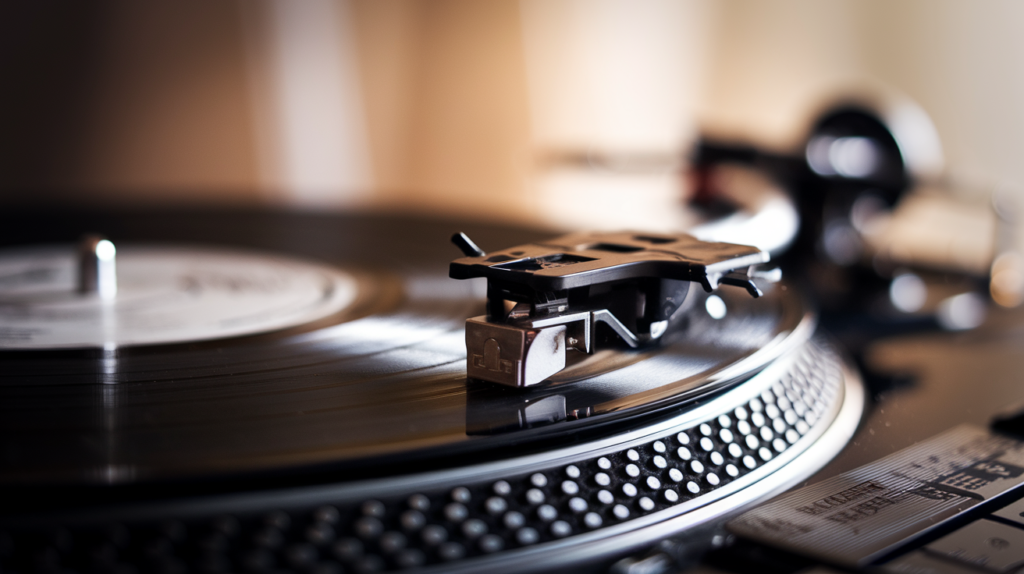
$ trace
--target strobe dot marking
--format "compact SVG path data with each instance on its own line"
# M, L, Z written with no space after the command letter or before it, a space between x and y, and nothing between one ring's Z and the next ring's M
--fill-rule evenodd
M386 532L381 537L379 543L381 550L388 553L393 553L398 551L405 547L407 541L405 536L397 532Z
M512 530L522 527L525 523L526 519L520 512L514 511L510 511L503 516L503 524L508 528ZM537 510L540 516L543 506Z
M593 529L598 528L602 525L603 521L600 515L594 512L588 512L584 517L584 524L589 528Z
M635 450L633 449L629 449L626 454L628 459L631 461L635 462L639 461L640 457L639 453Z
M538 489L534 488L527 491L525 496L528 503L534 505L540 504L544 502L545 496L543 492Z
M421 536L422 541L429 546L435 546L447 540L448 534L446 529L438 525L430 525L423 529Z
M657 455L652 458L652 462L654 466L660 469L663 469L667 467L667 461L663 456Z
M730 428L732 421L727 415L724 414L719 416L717 420L720 426L724 429Z
M756 466L756 461L751 455L747 455L743 457L742 461L745 467L749 469L754 469Z
M646 497L642 497L638 500L638 504L642 510L646 511L650 511L654 509L655 505L653 500L645 496Z
M713 465L721 465L724 461L724 457L717 451L710 454L709 459Z
M735 478L739 474L739 470L736 466L732 464L728 464L725 469L726 473L731 477Z
M690 464L691 471L697 474L703 473L704 469L704 465L699 461L693 459Z
M708 473L704 479L712 486L717 486L720 482L719 477L714 473Z
M363 515L369 517L380 518L384 516L385 511L385 507L382 502L375 500L367 500L362 504L361 509Z
M737 431L742 435L749 435L752 430L750 424L746 420L742 420L737 423Z
M780 453L786 449L787 445L784 440L780 438L776 438L773 442L772 445L775 450Z
M576 479L580 477L581 473L580 469L574 465L570 465L566 467L565 472L566 476L572 479Z
M767 448L763 447L759 449L758 453L762 460L767 461L772 458L772 452Z
M335 543L332 548L333 553L338 559L349 561L357 559L363 555L363 546L361 542L352 538L344 538Z
M507 481L502 480L495 482L492 486L492 490L495 495L502 496L508 496L511 492L511 487Z
M700 492L700 488L698 484L693 481L689 481L686 485L687 490L692 494L696 494Z
M719 436L722 441L726 443L731 443L734 438L733 433L728 429L723 429L719 432Z
M597 485L602 486L607 486L611 484L611 479L609 475L603 472L597 472L594 477L594 481Z
M795 444L800 436L797 431L793 429L789 429L785 435L786 440L791 444Z
M567 522L560 520L553 522L550 528L551 534L557 538L561 538L570 535L572 531L571 526Z
M740 406L734 410L734 415L738 421L745 421L748 417L748 412L744 407Z
M621 504L617 504L612 510L614 516L620 520L624 520L628 518L630 513L628 508Z
M453 502L445 506L444 511L445 516L449 521L456 522L460 522L468 517L468 509L462 504Z
M453 542L447 542L442 544L438 550L438 555L443 559L441 560L450 561L460 559L465 555L465 549L460 544Z
M714 442L709 438L705 437L700 440L700 446L703 451L708 452L714 449Z
M692 458L692 454L690 450L686 447L679 447L677 450L677 455L679 459L684 460L689 460Z
M675 503L679 500L679 496L677 492L669 489L664 491L663 495L667 502L671 503Z
M646 480L647 487L653 490L656 490L661 487L660 481L657 477L653 476L649 476Z
M689 444L690 440L688 434L684 432L679 432L676 436L678 442L683 445Z
M600 490L597 494L598 501L605 505L614 503L614 495L610 491L606 490Z
M588 506L587 502L583 499L579 497L574 497L569 500L568 505L570 510L576 513L580 513L584 512L588 510Z
M369 539L377 537L383 530L383 525L379 519L372 517L363 517L355 522L355 531L362 539Z
M543 521L548 522L555 520L558 516L558 512L553 506L545 504L541 506L537 509L537 514L539 518Z
M766 442L771 441L774 436L772 430L768 426L765 426L760 428L760 435L762 439Z
M485 508L488 513L492 515L499 515L506 511L508 505L504 498L496 497L490 497L485 502Z
M786 423L790 425L794 425L797 420L797 413L793 410L788 410L784 412L783 417Z
M429 500L425 495L419 494L413 494L407 500L407 504L410 509L416 510L422 512L429 510L430 506Z
M422 512L415 510L406 510L400 517L400 522L403 528L409 531L413 531L417 530L425 525L426 521L425 517Z
M640 473L639 467L634 464L628 464L625 468L626 474L631 477L638 477Z
M471 499L471 494L468 488L459 486L453 489L450 494L452 501L464 504L468 503Z
M711 427L706 423L702 423L698 428L699 433L706 437L712 435L713 431Z
M516 532L516 540L520 545L527 546L536 543L539 539L539 534L535 529L526 527L528 528L523 528Z
M745 441L747 447L752 450L759 448L760 442L757 437L752 434L746 436Z
M499 536L492 534L488 534L480 539L478 545L481 550L486 553L494 553L504 548L504 540Z
M311 524L306 530L306 540L314 546L321 546L333 540L335 536L333 528L328 524L320 522ZM165 548L161 543L158 551L170 550L169 544ZM148 550L157 550L157 548L152 547Z
M655 452L662 454L666 452L667 448L665 444L661 441L656 441L651 445Z
M339 511L333 506L326 505L318 508L314 511L314 521L321 522L328 524L337 524L340 518ZM237 520L231 523L234 527L233 531L237 532L238 524Z
M561 487L562 491L567 495L576 495L579 491L579 486L575 482L567 480L562 482Z
M735 457L740 457L742 454L742 449L737 443L733 443L729 445L728 450L730 456Z
M607 457L602 457L597 460L598 467L603 470L607 470L611 469L612 465L611 461Z
M668 474L670 479L675 482L679 482L683 480L684 476L682 472L675 468L670 469Z
M786 429L786 424L781 418L777 418L772 420L772 427L777 433L782 434Z
M623 484L621 489L623 493L628 497L632 497L637 495L638 491L635 485L628 483Z
M542 488L547 485L547 477L540 473L536 473L530 476L530 481L532 485L538 488Z

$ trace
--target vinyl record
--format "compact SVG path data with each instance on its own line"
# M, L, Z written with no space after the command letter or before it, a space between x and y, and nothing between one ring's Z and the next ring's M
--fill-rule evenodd
M584 358L537 389L508 389L465 378L464 319L482 311L482 285L447 278L445 265L369 269L341 254L312 264L302 248L288 254L133 243L118 240L121 291L116 306L97 302L91 309L58 307L55 293L71 293L58 301L81 302L67 276L74 245L4 250L0 258L9 285L22 276L21 284L0 291L9 337L1 343L5 368L0 378L2 481L7 484L126 483L332 466L371 473L389 459L436 464L471 455L475 460L548 449L594 427L632 421L664 409L679 409L697 398L746 379L810 337L814 323L796 297L777 288L759 301L727 290L713 297L714 317L696 289L685 327L658 348L642 351L610 348ZM74 341L71 334L102 324L104 313L117 315L111 341ZM293 284L331 281L332 296L317 300L293 285L274 286L274 267ZM454 250L441 239L453 228L438 224L430 260L440 262ZM36 338L9 336L16 326L41 332ZM372 235L359 242L370 250L381 243ZM241 312L229 309L226 300L243 302Z

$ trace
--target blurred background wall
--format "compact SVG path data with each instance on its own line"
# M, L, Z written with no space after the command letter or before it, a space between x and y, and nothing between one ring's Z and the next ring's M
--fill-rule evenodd
M682 192L678 164L698 131L784 149L794 147L822 96L844 90L903 93L929 112L943 141L950 176L979 190L997 183L1024 184L1024 34L1015 33L1024 19L1024 5L1013 1L893 0L667 1L585 0L306 0L188 2L0 3L0 202L192 202L283 205L318 208L390 208L518 220L543 218L576 224L605 216L625 226L648 222L668 224L665 214Z

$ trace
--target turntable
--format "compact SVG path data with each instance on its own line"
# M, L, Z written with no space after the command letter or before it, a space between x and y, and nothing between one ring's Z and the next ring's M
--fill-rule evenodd
M825 331L799 272L782 278L767 262L785 246L760 247L722 240L712 225L687 234L618 233L554 235L548 231L369 213L325 214L265 211L21 211L0 214L0 434L0 572L356 572L412 570L449 572L575 570L669 571L741 536L742 542L703 558L718 569L757 569L762 550L786 545L743 530L743 517L722 531L724 522L793 487L836 475L962 422L986 423L993 413L1021 396L1003 368L1018 335L1012 317L956 339L941 334L861 346L830 314L838 339ZM909 387L890 376L930 368ZM874 566L833 560L826 554L815 558L840 567ZM808 564L787 558L772 562L781 570ZM970 371L971 385L949 383ZM731 150L706 147L720 157Z
M757 248L701 242L691 237L641 237L663 261L623 272L624 254L641 261L636 237L566 238L592 247L561 254L564 271L570 258L612 253L615 276L577 284L604 313L602 321L556 322L563 368L518 389L467 376L467 320L483 309L481 285L445 278L450 223L417 223L440 247L417 252L391 219L235 214L183 214L118 216L59 224L69 234L86 225L107 228L116 241L88 237L80 246L9 247L2 258L4 331L3 476L8 504L6 558L14 568L141 569L393 569L414 567L527 569L576 563L583 557L615 555L691 524L701 523L802 480L837 453L857 425L863 401L861 384L838 350L815 330L815 317L793 290L746 276L747 267L768 257ZM203 246L224 237L278 239L279 252ZM187 221L190 245L147 241ZM487 259L517 262L519 269L551 255L507 258L498 253ZM735 282L747 288L686 289L691 280L706 285ZM636 296L650 294L650 313L636 313ZM570 317L586 306L573 291ZM453 263L452 273L472 265L472 257ZM477 229L488 245L497 234ZM544 337L533 339L533 361ZM633 298L607 311L625 293ZM611 287L620 297L598 297Z

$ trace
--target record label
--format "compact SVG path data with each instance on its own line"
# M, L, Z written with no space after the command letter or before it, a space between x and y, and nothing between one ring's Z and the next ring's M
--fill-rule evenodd
M130 246L120 249L117 258L117 295L111 299L77 292L75 278L76 262L73 248L24 249L0 254L0 349L116 348L130 346L189 342L263 333L298 326L331 316L347 307L357 297L356 279L340 270L299 260L241 251L183 247Z

